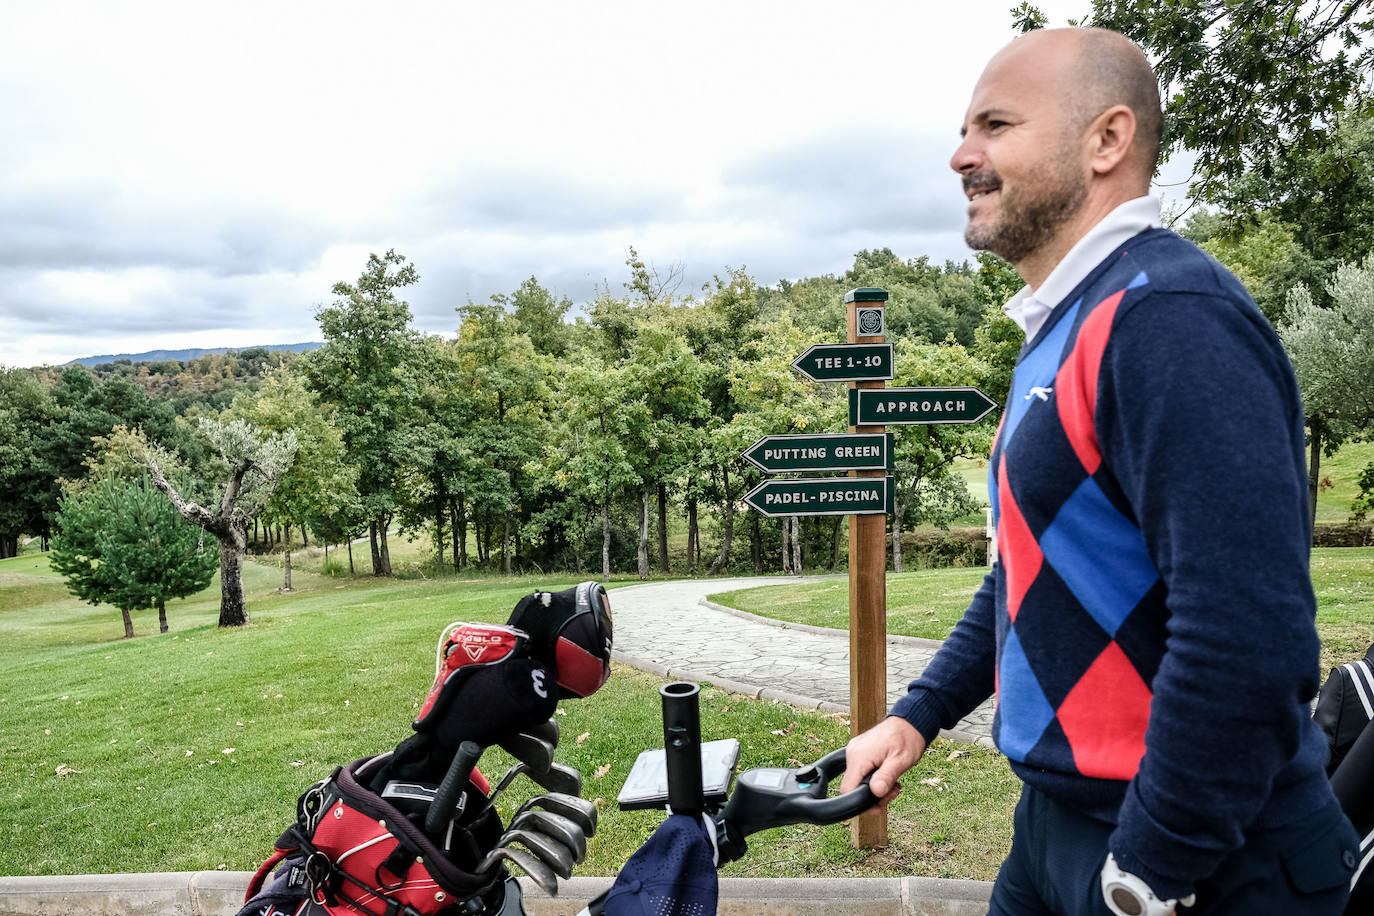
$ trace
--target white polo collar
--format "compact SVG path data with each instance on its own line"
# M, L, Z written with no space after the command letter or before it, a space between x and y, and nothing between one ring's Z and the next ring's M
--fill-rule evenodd
M1004 312L1026 332L1027 341L1032 340L1052 311L1101 261L1128 239L1148 229L1161 226L1160 202L1152 196L1144 196L1120 204L1083 236L1057 264L1039 288L1035 290L1026 285L1004 305Z

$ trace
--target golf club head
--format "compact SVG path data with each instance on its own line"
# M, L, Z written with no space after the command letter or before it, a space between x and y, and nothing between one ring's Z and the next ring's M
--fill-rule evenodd
M592 801L564 793L551 792L533 797L524 803L517 812L515 816L537 807L558 814L571 820L581 829L586 837L595 836L598 820L598 812L596 806Z
M539 773L527 770L527 775L535 782L547 791L567 794L575 796L580 795L582 780L579 771L569 766L555 762L551 764L547 772Z
M576 863L573 851L551 836L532 829L515 828L508 829L499 841L498 848L506 847L515 842L521 843L552 869L560 877L569 878Z
M583 830L571 820L559 814L543 810L528 810L516 815L510 822L510 829L524 828L536 830L554 838L569 848L573 853L574 862L579 864L584 860L586 852L586 836Z
M520 762L509 768L489 794L485 805L490 806L498 795L507 788L514 779L522 773L526 772L528 768L526 764Z
M542 740L552 745L556 748L560 739L560 727L556 718L551 718L544 723L524 730L525 733Z
M554 745L534 735L527 733L520 733L499 739L498 745L517 760L527 765L530 773L546 773L554 762Z
M509 861L519 867L544 891L551 896L556 896L558 887L557 877L551 868L534 855L523 850L509 848L504 846L498 846L483 858L475 870L480 874L489 871L503 859Z

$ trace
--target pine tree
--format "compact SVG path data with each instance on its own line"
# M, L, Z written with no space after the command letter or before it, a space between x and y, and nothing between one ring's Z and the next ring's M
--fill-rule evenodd
M126 639L135 636L130 611L153 607L158 608L160 632L167 632L166 601L191 595L208 586L218 565L215 550L205 550L200 533L183 519L145 476L135 480L108 478L62 498L51 553L51 566L66 577L70 592L95 605L107 603L122 611Z

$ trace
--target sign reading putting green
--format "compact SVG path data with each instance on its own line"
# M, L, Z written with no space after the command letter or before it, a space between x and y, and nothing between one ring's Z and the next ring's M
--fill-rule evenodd
M862 470L892 470L892 433L879 434L831 434L766 436L758 440L743 453L744 458L767 473L807 471Z
M814 345L792 361L792 366L812 381L847 381L884 380L893 378L893 346L889 344L839 344L835 345Z
M892 490L892 477L853 478L839 477L808 479L774 478L761 483L743 497L746 503L767 517L798 515L875 515L888 513Z
M849 389L849 425L854 426L957 423L972 423L983 417L999 405L975 387L949 387L945 388L905 388Z

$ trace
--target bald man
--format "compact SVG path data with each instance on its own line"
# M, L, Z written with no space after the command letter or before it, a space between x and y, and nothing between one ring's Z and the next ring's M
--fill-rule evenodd
M881 724L850 741L845 789L870 772L872 790L888 799L932 739L997 691L994 739L1023 783L1012 847L991 894L993 914L1338 914L1344 909L1358 841L1324 777L1325 744L1308 711L1318 686L1318 647L1311 585L1302 406L1294 378L1275 334L1234 277L1188 242L1160 227L1158 203L1147 194L1159 151L1162 119L1155 75L1138 47L1112 31L1069 29L1029 33L996 54L976 84L952 162L968 199L967 243L1010 260L1027 285L1004 308L1027 333L990 462L989 495L998 520L999 559L942 649Z

